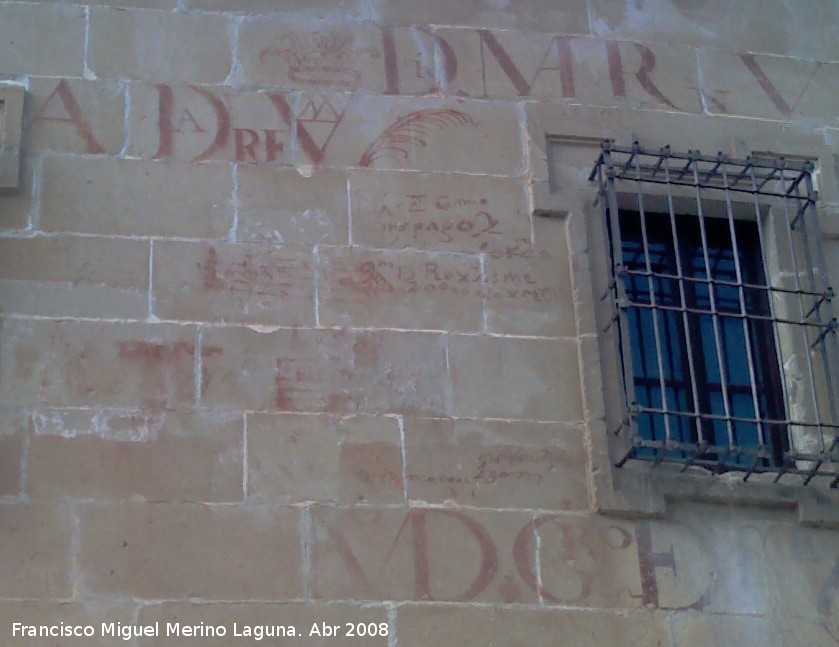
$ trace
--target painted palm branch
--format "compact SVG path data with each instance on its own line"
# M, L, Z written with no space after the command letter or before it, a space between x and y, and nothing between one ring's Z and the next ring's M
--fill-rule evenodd
M369 167L378 159L385 158L392 155L407 159L412 147L427 147L426 138L430 131L436 129L444 129L449 126L475 125L475 121L469 114L453 109L423 109L409 114L401 118L383 131L372 143L362 156L359 165L363 167Z

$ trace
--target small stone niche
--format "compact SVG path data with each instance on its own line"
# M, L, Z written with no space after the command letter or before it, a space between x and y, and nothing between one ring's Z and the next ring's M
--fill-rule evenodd
M17 188L19 181L20 156L24 95L25 91L22 86L14 84L0 83L0 190L8 190Z

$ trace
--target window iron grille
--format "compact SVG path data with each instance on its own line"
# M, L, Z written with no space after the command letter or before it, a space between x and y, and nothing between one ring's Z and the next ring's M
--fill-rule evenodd
M677 152L667 148L620 147L606 140L588 180L598 184L610 259L608 288L601 298L610 304L610 318L602 333L613 338L621 382L622 418L613 433L629 435L628 449L615 466L622 467L630 460L682 463L682 472L693 464L719 473L737 471L747 480L755 473L774 472L776 483L785 475L800 475L805 486L819 476L835 488L839 482L839 421L836 389L839 370L838 323L831 310L834 293L828 282L819 226L813 162L755 157L703 156L699 151Z

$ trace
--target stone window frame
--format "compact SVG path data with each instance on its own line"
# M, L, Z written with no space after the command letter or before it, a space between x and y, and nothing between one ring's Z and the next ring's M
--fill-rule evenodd
M25 90L23 86L9 83L0 83L0 190L14 189L18 187L20 171L20 153L22 133L23 109Z
M594 203L597 188L587 180L604 140L611 140L623 145L639 139L646 147L677 146L682 150L699 149L708 155L721 151L733 157L745 157L751 154L802 157L815 160L820 201L818 205L823 239L839 239L839 179L833 169L833 151L826 145L823 134L778 123L707 116L530 103L526 107L526 132L530 207L533 217L552 217L563 221L567 227L576 320L580 351L580 371L584 396L586 445L589 452L587 469L593 507L598 513L620 516L663 517L670 502L696 500L796 509L802 524L839 526L839 491L816 485L774 484L764 476L744 483L741 475L712 477L702 468L690 468L683 473L678 465L651 465L635 460L618 469L614 465L618 451L607 428L608 385L618 383L617 368L609 365L607 351L601 348L594 285L593 263L604 262L605 240L595 240L590 223L603 215Z

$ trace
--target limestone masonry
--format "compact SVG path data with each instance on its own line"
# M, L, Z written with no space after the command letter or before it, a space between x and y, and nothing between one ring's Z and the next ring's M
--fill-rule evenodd
M392 647L839 645L839 495L822 482L803 488L797 478L749 483L687 469L678 495L658 497L637 472L612 468L595 312L585 220L594 216L595 186L586 181L603 139L742 157L755 153L815 160L827 273L839 284L839 3L824 0L222 0L0 0L0 86L25 88L19 151L18 185L0 193L0 646L378 645ZM70 632L39 637L24 628L45 626Z

